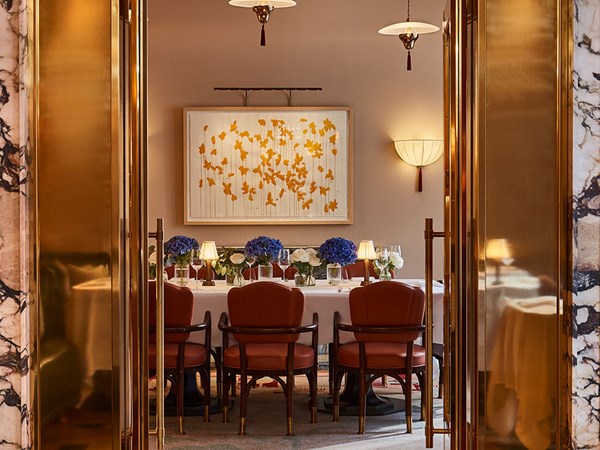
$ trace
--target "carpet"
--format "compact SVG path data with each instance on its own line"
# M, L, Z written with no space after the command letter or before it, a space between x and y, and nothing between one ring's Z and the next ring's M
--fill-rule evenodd
M267 378L260 380L250 393L248 403L248 414L246 424L247 436L238 436L238 397L233 397L234 406L230 414L230 423L224 424L220 413L211 415L211 422L204 423L201 416L185 418L185 435L177 435L177 417L167 417L165 421L166 434L165 449L171 450L213 449L217 450L276 449L393 449L401 448L410 449L425 448L424 422L420 420L420 390L413 383L413 434L406 434L405 412L401 412L383 416L370 416L366 418L366 434L357 436L358 417L342 416L339 422L331 422L332 414L318 411L318 424L310 424L309 398L306 378L298 376L296 380L294 395L294 418L295 436L286 437L285 399L280 387ZM397 381L388 379L387 387L378 382L374 387L376 394L394 399L403 399L401 388ZM328 374L324 370L318 377L318 398L322 403L328 396ZM442 427L442 401L434 398L434 421L436 427ZM442 437L435 437L435 449L444 449ZM151 446L155 442L151 436Z

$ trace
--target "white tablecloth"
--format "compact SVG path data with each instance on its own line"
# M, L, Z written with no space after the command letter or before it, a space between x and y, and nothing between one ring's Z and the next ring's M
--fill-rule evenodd
M360 286L360 282L346 282L341 285L341 292L337 287L328 285L325 280L317 280L317 286L301 288L305 296L305 309L303 319L303 324L312 323L312 316L315 311L319 314L319 344L327 344L333 342L333 318L336 311L340 312L342 322L350 323L350 317L348 299L350 290L355 287ZM224 281L216 280L216 286L210 287L196 286L194 280L188 285L194 292L195 301L194 306L193 323L199 323L203 321L205 311L210 311L212 320L212 331L211 340L213 346L221 346L222 342L221 333L218 329L218 322L222 312L227 312L227 293L231 287L226 285ZM443 343L443 287L436 283L433 289L434 315L434 342ZM424 287L424 280L398 280L411 285ZM203 339L202 333L194 333L189 340L202 343ZM310 343L310 335L306 334L300 342ZM349 334L345 339L341 336L341 340L349 340L353 337ZM293 288L294 283L290 281L285 284Z
M66 301L65 307L68 312L65 324L65 331L67 339L74 343L79 352L81 360L81 369L83 376L83 384L81 402L94 390L93 376L96 371L101 370L111 371L112 367L112 338L110 325L112 308L110 278L101 278L78 284L72 287L71 294Z
M507 302L506 307L500 320L490 368L487 407L488 424L494 431L502 436L508 436L513 430L523 445L530 450L544 450L550 446L554 433L557 373L557 313L556 297L538 297L529 299L513 300Z

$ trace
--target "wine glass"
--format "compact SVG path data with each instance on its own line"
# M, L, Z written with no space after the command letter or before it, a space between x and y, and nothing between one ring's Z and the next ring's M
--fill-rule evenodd
M198 277L200 269L201 269L204 264L204 262L201 258L201 254L200 249L196 249L192 251L191 267L195 270L196 287L198 287Z
M290 265L290 253L289 249L280 249L278 255L278 260L277 258L278 265L282 268L283 274L283 282L286 282L286 273L285 275L286 270Z
M390 248L390 253L396 253L399 255L397 256L402 256L401 246L399 245L391 245Z
M250 269L249 272L249 281L252 282L253 280L252 270L251 270L256 261L256 257L253 255L246 252L245 257L246 264L248 265Z

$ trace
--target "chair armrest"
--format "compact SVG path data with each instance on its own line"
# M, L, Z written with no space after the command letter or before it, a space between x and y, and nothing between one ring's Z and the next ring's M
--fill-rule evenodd
M219 329L227 333L261 335L295 334L310 332L315 332L318 328L318 322L314 322L309 325L303 325L295 327L279 328L267 328L245 327L236 327L219 323Z
M219 320L218 327L222 332L222 348L224 349L228 347L229 345L229 332L225 329L228 325L228 316L226 312L222 312Z
M425 329L424 325L408 326L392 326L388 327L370 326L358 326L342 323L339 322L339 313L338 315L334 317L334 329L336 334L340 331L345 331L357 333L389 334L399 334L412 331L424 331ZM338 321L335 321L336 317Z

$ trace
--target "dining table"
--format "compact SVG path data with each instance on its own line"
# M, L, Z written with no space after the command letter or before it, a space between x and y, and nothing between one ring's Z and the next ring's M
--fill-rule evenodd
M316 280L316 286L300 286L305 298L305 305L303 319L303 325L312 323L313 313L318 313L319 320L318 335L318 345L325 345L333 342L333 318L336 311L340 313L341 322L350 323L349 294L352 289L360 286L360 281L354 280L349 280L337 286L328 284L326 280ZM225 280L216 280L214 286L203 286L201 281L190 280L187 286L194 292L194 300L193 323L202 323L206 311L211 311L212 327L211 341L213 346L219 346L223 340L217 324L222 313L227 311L227 294L233 287L226 284ZM443 343L443 284L434 281L433 290L433 321L434 325L433 336L433 343ZM394 279L397 281L424 289L425 283L423 279ZM189 338L191 342L203 343L203 333L196 333ZM351 333L340 333L340 343L351 341L353 337ZM290 287L295 287L294 281L283 281L279 279L274 279L278 282ZM311 336L303 336L299 342L309 344Z

